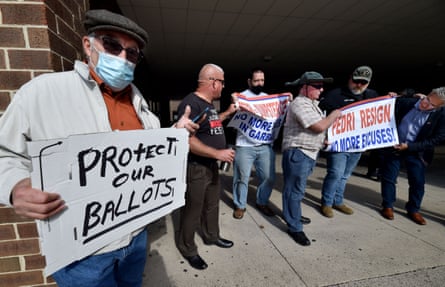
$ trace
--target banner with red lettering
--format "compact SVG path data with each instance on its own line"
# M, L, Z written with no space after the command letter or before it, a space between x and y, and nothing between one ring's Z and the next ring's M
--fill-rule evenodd
M252 141L262 144L271 144L277 137L285 116L287 108L292 97L292 94L288 93L251 97L247 97L241 94L237 93L235 95L238 100L238 102L240 109L232 118L228 125L230 127L234 127Z
M362 101L346 106L342 110L342 116L334 122L327 132L327 136L329 144L327 151L342 152L359 152L374 149L392 146L399 143L398 135L394 115L395 98L384 96L373 99Z

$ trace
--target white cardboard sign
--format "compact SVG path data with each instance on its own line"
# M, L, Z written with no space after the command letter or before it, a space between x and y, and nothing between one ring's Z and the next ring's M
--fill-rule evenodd
M27 147L32 160L33 170L31 174L33 187L47 191L59 193L68 206L64 211L48 220L38 221L38 226L42 252L46 259L45 275L49 275L69 264L92 254L107 245L138 229L184 205L185 201L187 156L189 148L188 141L188 133L183 129L168 128L164 129L124 131L71 136L63 139L29 142Z

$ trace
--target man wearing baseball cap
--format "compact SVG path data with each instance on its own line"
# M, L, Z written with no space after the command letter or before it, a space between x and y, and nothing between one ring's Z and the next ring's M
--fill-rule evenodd
M126 17L104 10L91 10L86 12L84 26L88 34L82 38L83 49L86 56L86 62L75 61L74 70L66 72L44 74L33 79L18 90L0 121L0 203L12 206L17 214L35 219L48 219L62 212L67 207L61 195L48 190L44 191L31 186L31 160L26 147L26 141L33 141L65 138L72 135L105 132L116 130L151 129L160 128L160 121L150 110L140 91L132 84L135 66L142 58L141 51L147 43L148 35L142 28ZM141 286L146 256L147 234L144 228L123 235L120 239L104 247L93 254L56 271L53 276L59 286ZM175 126L194 132L198 126L190 121L189 111Z
M334 110L326 117L318 106L318 100L323 90L323 84L332 82L333 78L325 78L317 72L311 71L303 74L300 78L295 81L286 83L287 86L297 86L298 96L293 100L288 108L283 133L282 150L283 154L282 159L282 164L284 185L282 195L283 211L283 215L288 227L288 234L299 244L305 246L310 245L310 241L303 231L303 225L301 221L301 201L304 197L307 179L313 171L320 148L324 145L325 137L325 132L342 113L338 110Z
M353 209L344 204L343 198L347 180L351 175L361 156L361 152L326 152L327 166L327 173L324 179L322 187L321 209L321 213L325 216L330 218L334 216L333 209L349 215L353 213ZM368 66L359 66L352 73L346 86L332 90L322 97L320 101L320 108L328 113L336 109L339 109L349 104L363 100L378 97L378 92L368 88L372 75L372 69Z

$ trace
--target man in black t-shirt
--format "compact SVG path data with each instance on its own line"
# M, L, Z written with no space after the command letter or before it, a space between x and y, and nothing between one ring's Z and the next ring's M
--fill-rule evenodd
M327 173L322 184L321 209L321 213L325 216L330 218L334 216L333 209L349 215L353 213L353 209L345 205L344 200L344 193L347 181L358 163L361 156L361 152L326 152ZM332 110L339 109L347 105L363 100L378 97L378 93L374 90L368 88L372 75L372 69L367 66L361 66L356 68L350 77L347 86L330 91L320 99L319 107L329 114Z
M223 248L229 248L233 246L233 242L220 237L219 228L219 205L220 183L217 160L232 163L236 151L227 148L222 121L235 112L235 105L231 104L226 111L218 114L212 103L221 97L221 93L224 86L224 71L219 66L212 64L205 64L199 74L197 90L184 98L178 108L178 116L183 115L187 104L191 107L190 118L198 120L201 128L189 139L190 149L187 168L187 187L185 205L181 210L179 233L177 244L179 251L187 259L191 266L197 269L207 269L207 263L199 256L194 238L196 231L200 226L204 242L209 245L216 245ZM204 115L200 116L203 111Z

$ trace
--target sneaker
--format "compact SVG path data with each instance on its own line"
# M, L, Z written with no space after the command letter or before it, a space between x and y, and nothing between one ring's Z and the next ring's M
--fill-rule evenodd
M264 205L256 204L256 206L264 215L269 216L273 216L276 214L266 205Z
M339 211L341 211L341 212L349 215L353 214L353 210L349 207L343 204L344 205L340 205L336 206L335 205L332 207Z
M236 219L242 219L246 210L245 208L243 209L239 208L235 208L233 213L233 217Z
M321 213L325 216L329 218L332 218L334 216L333 212L332 207L323 205L321 207Z

